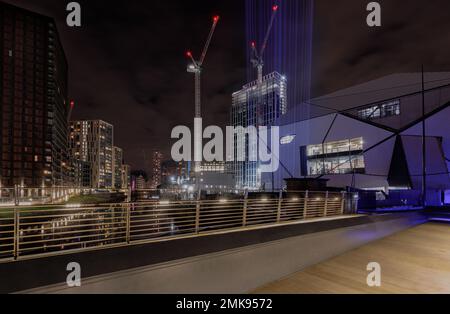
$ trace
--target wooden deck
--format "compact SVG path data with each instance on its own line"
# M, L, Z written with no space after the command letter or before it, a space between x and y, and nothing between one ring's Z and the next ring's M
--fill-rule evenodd
M450 293L450 224L429 223L405 231L375 242L299 272L273 283L258 289L255 293L284 293L288 294L307 293L343 293L347 294L358 293ZM367 285L366 280L368 274L367 265L371 262L378 262L381 266L381 287L372 288Z

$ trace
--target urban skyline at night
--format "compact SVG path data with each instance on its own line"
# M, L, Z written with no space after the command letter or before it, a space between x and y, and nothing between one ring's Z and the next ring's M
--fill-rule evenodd
M0 294L150 294L146 307L193 312L257 311L299 307L305 299L318 308L317 298L304 299L298 295L320 294L333 308L338 302L328 302L328 294L341 294L347 311L354 298L345 299L347 294L450 294L450 75L450 25L448 0L381 1L343 0L338 3L322 0L184 0L126 1L86 0L0 0Z
M107 8L95 2L80 2L86 9L83 15L84 27L72 29L65 25L66 13L65 4L44 0L38 4L23 0L12 3L54 17L68 58L69 68L69 97L77 102L72 118L82 120L102 119L116 125L116 143L124 149L127 161L135 169L144 169L150 172L151 157L153 150L161 150L168 156L170 147L167 143L172 126L192 124L194 90L192 80L185 70L188 61L184 56L186 50L190 49L199 54L207 34L210 20L214 14L221 14L221 21L211 47L207 68L204 72L204 118L208 124L227 125L230 118L231 94L249 81L248 71L253 72L248 55L249 40L246 35L245 1L199 1L196 11L183 1L173 1L168 7L162 2L152 2L148 10L142 10L142 5L119 3ZM426 31L417 32L415 24L408 24L417 7L414 3L405 8L398 4L387 4L387 11L396 11L395 19L387 14L384 20L386 27L381 31L366 29L363 24L365 8L356 1L347 0L345 5L340 6L331 13L324 1L318 1L314 4L312 62L312 98L337 90L393 73L418 72L429 51L436 51L436 56L427 59L426 66L427 71L444 71L450 67L445 59L445 50L438 48L445 39L428 36ZM442 8L425 16L420 22L422 26L439 24L444 29L446 21L441 16ZM408 44L418 33L423 44L413 49L408 49ZM390 66L376 67L371 71L365 70L387 58ZM170 113L178 106L190 109L175 117ZM282 74L285 69L277 69L269 62L265 73L277 70ZM119 24L128 15L133 16L133 24ZM394 45L396 36L407 42L405 46ZM277 24L270 45L277 44ZM170 20L163 32L156 25ZM382 32L388 28L393 31L385 37ZM262 20L257 22L265 30L266 21ZM436 9L448 5L441 0ZM366 54L376 48L378 54ZM107 42L108 33L115 37ZM349 49L358 42L358 49ZM183 31L188 36L176 36ZM133 49L139 41L140 49ZM101 80L91 79L100 75ZM153 118L157 123L149 123ZM346 41L345 45L336 43ZM346 73L337 77L338 73Z

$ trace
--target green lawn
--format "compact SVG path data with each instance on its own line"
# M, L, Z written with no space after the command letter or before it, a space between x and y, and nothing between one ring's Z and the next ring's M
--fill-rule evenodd
M67 204L94 204L105 203L109 201L110 199L109 195L95 194L91 194L93 195L80 195L70 198Z

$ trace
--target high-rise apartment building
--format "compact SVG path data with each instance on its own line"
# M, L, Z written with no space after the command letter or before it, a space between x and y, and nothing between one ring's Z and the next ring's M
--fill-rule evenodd
M160 184L161 186L161 167L163 159L163 154L158 151L154 151L152 157L152 169L151 188L153 189L157 189Z
M121 148L114 146L113 149L113 188L117 189L121 189L122 187L122 175L123 155L123 151Z
M70 165L67 152L68 144L68 120L67 77L68 67L65 54L53 19L49 17L0 2L0 123L0 156L0 183L2 187L10 187L17 185L32 187L66 186L70 184Z
M113 188L113 126L110 124L101 120L93 120L89 121L72 121L70 124L70 151L72 158L76 161L86 162L90 165L90 172L81 172L86 175L89 174L90 180L82 179L83 182L90 182L90 188L107 189Z
M235 127L241 127L246 128L250 126L273 126L274 122L281 116L285 114L287 109L287 79L276 71L263 77L262 83L255 81L246 85L239 91L234 93L232 98L233 100L231 112L231 125ZM255 190L261 188L261 173L259 170L259 162L249 160L250 145L257 145L257 143L249 143L249 138L242 130L235 135L234 148L234 161L231 166L236 179L236 188ZM245 137L245 141L238 140ZM241 143L244 143L244 147L241 147Z
M90 162L83 161L74 159L72 159L73 169L74 169L73 174L74 181L76 187L87 188L91 188L92 185L91 180L91 166Z

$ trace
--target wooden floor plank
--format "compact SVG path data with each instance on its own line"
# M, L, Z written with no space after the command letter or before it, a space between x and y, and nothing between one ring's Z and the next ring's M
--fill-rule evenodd
M363 293L450 293L450 225L435 223L428 223L402 232L367 245L304 270L280 280L269 284L256 290L255 293L344 293L348 294ZM371 262L378 262L381 266L381 287L373 288L367 285L366 280L368 273L366 267Z

